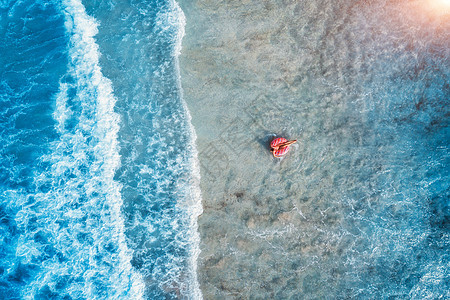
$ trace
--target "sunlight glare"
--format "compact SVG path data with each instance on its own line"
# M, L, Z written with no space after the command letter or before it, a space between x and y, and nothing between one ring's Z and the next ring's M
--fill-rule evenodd
M446 8L450 7L450 0L437 0L433 1L436 2L436 5L443 6L441 7Z
M444 15L448 15L450 12L450 0L428 0L427 2L426 0L426 5L424 8L428 10L431 10L434 14L438 16L439 15L443 16Z

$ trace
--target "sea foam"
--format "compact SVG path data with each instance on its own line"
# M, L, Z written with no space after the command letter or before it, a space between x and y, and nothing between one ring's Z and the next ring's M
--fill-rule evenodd
M97 33L97 22L87 15L81 1L69 1L62 2L66 20L65 25L70 39L68 52L69 58L68 72L61 80L54 115L60 139L51 143L52 153L42 158L42 163L49 163L51 167L49 171L35 176L35 181L40 190L46 185L46 192L39 192L34 195L36 202L20 212L23 220L31 219L33 214L40 225L37 231L29 231L20 242L17 250L20 256L27 257L30 262L41 256L45 249L41 244L51 247L56 256L44 259L39 273L24 291L24 295L53 294L66 295L91 299L128 297L132 299L140 299L143 295L143 283L141 277L131 266L131 255L125 240L123 220L121 214L122 201L120 193L121 186L113 178L120 163L117 139L119 117L114 111L115 99L110 81L103 76L99 64L99 50L94 38Z
M189 211L189 225L188 234L191 238L191 247L189 259L189 268L192 275L191 283L192 289L191 293L192 299L202 299L202 295L197 277L197 260L200 253L200 236L198 230L198 218L203 212L201 191L200 188L200 166L196 144L197 137L193 126L191 122L191 116L186 102L183 97L183 90L181 84L181 79L179 62L179 58L182 48L182 40L185 33L186 19L183 12L175 0L171 0L170 3L176 13L178 22L178 33L174 50L176 74L177 78L177 86L180 92L180 96L187 120L186 122L190 138L190 142L188 148L190 155L188 159L191 167L191 177L189 185L186 190L187 191L184 205L185 209Z

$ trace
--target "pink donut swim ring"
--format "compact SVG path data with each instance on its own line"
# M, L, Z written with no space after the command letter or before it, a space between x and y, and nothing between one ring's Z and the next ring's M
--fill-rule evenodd
M288 141L287 139L283 138L279 137L281 138L276 138L272 141L270 145L273 156L278 158L283 156L287 154L288 153L290 149L290 145L296 142L296 140Z

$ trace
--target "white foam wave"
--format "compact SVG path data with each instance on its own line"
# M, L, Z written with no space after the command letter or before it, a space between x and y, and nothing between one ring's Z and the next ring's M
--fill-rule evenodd
M111 281L118 285L116 287L125 290L132 286L130 296L136 299L142 298L144 285L139 275L133 270L130 262L131 254L127 246L123 230L124 226L121 214L122 199L120 193L120 185L113 178L120 163L120 159L117 140L119 117L114 111L114 106L116 101L110 80L103 76L99 63L100 52L94 38L98 31L95 19L87 15L83 4L78 0L62 1L65 8L67 30L71 35L71 46L70 50L72 73L76 77L78 84L86 85L90 88L78 89L80 99L96 97L95 101L95 125L93 124L93 134L98 140L95 150L101 173L102 181L106 186L113 221L115 222L115 232L114 237L118 239L120 264L117 273L110 275L115 278ZM90 110L89 101L85 101L83 109ZM94 193L96 186L91 186L87 193Z
M52 245L70 261L66 263L53 258L45 260L40 273L30 285L30 290L24 290L24 295L37 295L43 286L53 287L60 276L69 276L82 277L84 281L72 282L65 290L72 296L93 299L108 297L114 299L126 297L133 299L143 299L144 284L141 276L131 266L131 253L127 246L124 231L124 223L121 213L122 201L120 192L121 186L113 179L120 162L117 137L119 127L119 116L114 112L115 98L110 80L103 76L99 63L100 53L94 37L98 33L96 20L88 15L80 0L63 0L62 5L66 20L65 24L67 32L70 37L68 74L73 80L60 83L60 90L56 98L56 109L53 116L57 122L56 128L62 138L54 144L53 154L42 159L52 164L50 174L39 174L35 180L38 186L48 183L52 187L49 192L35 194L38 200L46 210L38 214L40 225L47 230L47 235L52 235ZM18 247L17 251L30 260L43 251L40 243L30 241L36 239L34 231ZM19 218L23 220L29 219L31 214L36 214L35 207L28 207L20 213ZM77 125L68 127L68 120ZM84 234L90 241L82 242ZM106 290L98 291L102 285ZM72 95L69 91L76 91Z
M169 10L164 10L158 11L156 21L157 26L156 29L165 35L170 35L170 33L175 27L176 29L172 36L174 42L172 54L173 56L177 56L181 54L182 44L182 40L184 36L185 32L186 19L184 14L181 8L175 0L171 0L169 3Z
M178 30L175 48L175 58L177 82L178 88L180 92L180 96L187 120L186 121L189 132L190 142L188 149L190 154L189 159L191 170L191 177L186 190L186 194L184 198L185 202L181 204L189 214L189 235L191 238L191 245L189 261L189 267L192 278L191 281L191 295L192 299L202 299L202 295L198 281L197 272L197 262L200 252L200 236L198 230L198 217L203 213L202 198L200 187L200 166L196 144L197 137L191 121L192 118L186 103L183 97L183 91L181 83L179 60L178 56L181 54L182 42L185 32L186 19L184 14L177 2L172 0L170 3L177 15L178 25Z

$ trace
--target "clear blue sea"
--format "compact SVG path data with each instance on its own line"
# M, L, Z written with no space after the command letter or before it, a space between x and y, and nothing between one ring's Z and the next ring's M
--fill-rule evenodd
M201 210L197 188L192 131L187 110L181 96L177 58L184 30L184 15L174 1L142 1L120 2L67 0L61 1L0 1L0 292L0 299L161 299L201 297L196 277L197 237L196 219Z

